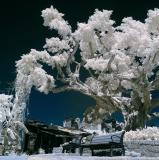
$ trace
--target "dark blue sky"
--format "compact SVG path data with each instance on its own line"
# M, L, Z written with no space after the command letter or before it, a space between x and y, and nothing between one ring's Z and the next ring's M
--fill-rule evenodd
M66 92L58 94L51 94L45 95L36 91L33 89L30 99L29 104L29 109L30 115L29 113L29 118L43 121L48 123L61 124L63 120L69 118L74 117L72 118L78 117L82 117L83 113L87 107L88 107L93 104L95 104L94 100L81 94L77 92Z
M12 82L14 81L15 77L15 61L20 59L21 55L29 52L31 48L41 50L45 42L45 38L53 36L53 32L50 31L42 25L43 21L40 15L42 10L52 5L60 11L66 14L65 19L72 25L73 29L76 29L76 22L82 22L87 21L88 17L92 14L96 8L103 9L114 10L112 18L118 23L116 24L120 23L122 18L125 17L131 16L135 19L143 21L145 19L148 9L159 8L159 0L152 0L148 2L143 0L138 1L106 0L39 0L16 0L12 1L6 0L4 2L0 2L0 69L0 93L11 93ZM29 106L29 117L56 124L61 124L64 118L71 116L82 116L84 110L87 107L94 104L94 101L87 97L78 93L73 92L69 93L64 93L53 95L54 94L45 95L34 90L33 89L30 99L28 106Z

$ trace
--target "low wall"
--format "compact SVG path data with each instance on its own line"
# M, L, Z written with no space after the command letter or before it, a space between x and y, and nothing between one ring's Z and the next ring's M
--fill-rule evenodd
M140 153L141 153L141 156L157 157L159 157L159 140L135 140L131 141L125 141L124 143L126 151L130 152L133 151Z

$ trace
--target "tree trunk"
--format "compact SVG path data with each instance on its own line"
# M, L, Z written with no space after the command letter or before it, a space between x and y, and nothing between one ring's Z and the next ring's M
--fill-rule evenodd
M132 115L131 117L125 117L125 118L127 121L126 130L132 130L141 129L145 127L147 119L148 119L147 115L149 114L151 105L150 94L149 90L147 88L143 88L142 92L143 94L143 101L140 95L139 97L139 93L137 91L133 91L132 100L132 105L134 108L129 110L128 112L130 116L131 113ZM134 113L136 110L138 114L134 114L133 116L133 111Z
M142 105L139 107L139 111L137 115L132 115L132 116L128 118L127 116L125 119L126 122L127 120L126 124L125 129L127 131L132 130L141 129L145 127L146 119L147 119L146 117L147 113L145 111L143 106Z

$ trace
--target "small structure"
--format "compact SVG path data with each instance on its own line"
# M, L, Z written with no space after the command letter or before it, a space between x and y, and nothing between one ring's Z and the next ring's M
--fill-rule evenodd
M117 121L111 117L106 118L108 119L103 119L101 123L101 130L104 132L108 133L117 131L121 131L122 129L122 128L121 124L117 123Z
M87 132L80 130L70 129L59 126L53 125L48 125L44 123L36 121L30 120L28 122L27 120L26 126L29 131L29 134L26 134L25 137L24 152L26 152L29 154L38 154L41 149L45 151L45 153L52 153L54 147L58 147L62 144L70 141L75 137L83 135L87 135Z
M77 131L80 127L80 118L67 118L69 119L65 119L65 121L63 123L63 127L71 129L77 129Z

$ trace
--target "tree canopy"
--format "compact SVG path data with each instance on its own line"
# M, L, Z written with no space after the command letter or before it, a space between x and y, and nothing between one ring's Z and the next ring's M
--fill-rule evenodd
M119 26L116 26L115 21L111 20L112 11L104 10L100 11L96 9L93 15L89 17L88 22L84 23L78 23L75 31L72 30L68 22L63 18L64 14L57 12L59 11L52 6L44 10L43 10L41 15L44 20L43 25L47 27L51 30L57 31L57 37L46 38L46 43L43 51L38 51L34 49L31 49L30 53L22 55L20 60L16 62L16 67L17 75L15 83L15 94L12 100L11 119L21 122L23 122L26 105L26 101L29 97L32 87L46 94L50 92L56 93L68 90L75 90L94 98L96 101L96 108L90 108L86 111L84 119L88 122L98 122L106 115L114 111L118 111L123 114L125 122L125 126L128 130L130 129L143 128L147 119L152 117L150 113L152 105L151 91L157 89L159 85L158 81L159 41L159 9L149 10L146 18L144 22L142 22L135 20L131 17L124 18ZM51 71L47 71L45 66L49 67Z

